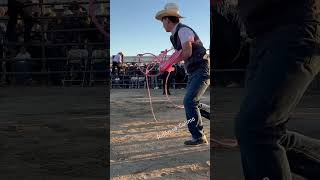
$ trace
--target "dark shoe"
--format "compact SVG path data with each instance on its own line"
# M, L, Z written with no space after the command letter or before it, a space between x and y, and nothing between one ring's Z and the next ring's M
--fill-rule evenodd
M190 140L185 141L184 144L188 146L197 146L204 145L208 145L208 142L205 136L202 137L198 139L193 139L193 138Z

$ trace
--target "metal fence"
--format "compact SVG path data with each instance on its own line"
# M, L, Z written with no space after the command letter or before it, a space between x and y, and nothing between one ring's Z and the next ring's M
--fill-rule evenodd
M117 76L111 75L111 88L146 88L146 80L145 76L141 75L128 75L122 74L124 75ZM219 78L221 78L221 74L225 74L223 75L231 77L228 79L231 79L235 76L228 76L232 73L240 73L235 75L238 77L236 79L241 81L234 87L241 88L245 88L246 80L246 73L245 75L246 70L244 69L216 69L211 72L212 80L213 78L216 83L216 81L220 82ZM152 78L151 77L148 79L150 88L156 89L160 88L160 89L164 87L162 87L163 81L161 77ZM320 75L317 75L310 85L308 90L313 91L320 91ZM183 82L178 83L173 79L171 84L171 88L175 89L186 88L187 84L187 79ZM214 83L215 88L216 87L229 87L224 84L218 84Z
M163 79L160 77L149 77L147 78L143 75L111 75L111 86L109 87L116 89L125 89L129 88L130 89L134 89L147 88L147 82L146 82L148 79L149 88L154 89L163 89ZM186 88L187 84L187 80L182 81L177 81L173 77L170 84L170 88L177 89L182 89Z
M62 2L60 1L48 3L41 0L37 3L27 4L39 7L41 13L36 17L32 17L33 23L39 25L38 31L34 30L30 33L37 34L40 38L27 42L12 42L8 40L5 32L0 33L1 37L0 46L1 65L0 70L2 84L15 84L16 80L20 78L32 77L31 79L35 80L42 84L50 84L50 79L54 76L59 79L61 85L66 85L66 82L79 82L83 85L92 85L96 82L102 82L103 85L107 80L109 61L109 40L105 39L92 24L88 24L88 27L82 28L48 28L48 21L56 21L59 19L67 20L81 18L89 18L88 14L64 16L55 17L57 16L48 17L45 13L47 8L52 8L53 6L60 5L64 7L71 5L71 1ZM105 12L96 16L100 23L105 22L105 30L109 32L109 0L96 0L93 5L103 5L105 8ZM17 59L18 49L23 46L35 52L36 55L25 59ZM78 57L69 56L70 52L76 50L88 52L85 56L79 54ZM55 38L59 33L68 38L68 35L74 35L74 41L68 41L68 39L59 39ZM9 17L5 16L0 17L0 23L7 24ZM83 38L84 34L89 34L90 32L99 38ZM95 56L96 51L101 51L105 52L105 56ZM78 4L84 5L88 5L90 1L82 1ZM7 4L0 4L1 7L7 8ZM24 20L21 17L19 19ZM28 52L32 55L32 52Z

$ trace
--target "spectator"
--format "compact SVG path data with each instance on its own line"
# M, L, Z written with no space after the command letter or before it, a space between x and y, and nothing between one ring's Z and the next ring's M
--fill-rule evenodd
M183 63L181 62L179 63L175 65L174 64L175 70L175 78L174 76L175 80L176 88L185 88L184 82L185 84L187 79L187 78Z
M3 57L3 53L4 47L3 48L5 37L6 28L7 28L5 23L1 22L0 25L0 55L1 59ZM5 9L1 7L0 10L0 18L4 17L5 15Z
M16 32L15 32L17 37L15 38L17 38L17 42L21 43L24 42L24 24L22 20L18 20L17 23L16 28ZM19 17L20 19L20 16ZM8 29L7 30L8 32Z
M8 40L12 42L17 42L16 29L17 22L18 18L18 15L20 15L24 22L24 42L26 42L30 41L30 35L32 27L33 22L32 21L32 15L30 11L29 12L25 9L28 5L29 4L33 2L29 0L9 0L8 3L8 13L9 19L7 27L7 32L6 32Z
M123 61L123 53L121 52L120 51L117 55L116 54L112 60L112 64L113 62L112 67L112 74L115 75L115 69L117 66L117 75L121 74L120 73L121 65Z
M37 60L31 62L30 64L30 68L32 72L40 72L41 70L44 66L44 62L40 60L41 58L45 56L43 53L42 47L41 46L41 42L43 42L44 38L43 40L42 28L40 24L39 24L40 22L37 23L33 25L31 36L31 41L32 43L28 47L27 49L33 58L37 58ZM39 80L38 77L33 76L33 80Z
M17 84L22 84L20 83L27 84L31 83L32 79L30 73L30 64L31 56L29 52L27 52L25 47L23 45L20 49L20 51L16 56L14 59L14 72L17 72L15 80ZM20 74L21 73L23 74Z
M20 49L19 53L16 55L15 60L23 61L30 60L31 58L31 56L29 52L27 52L25 47L23 45Z
M48 32L48 41L49 41L53 43L65 43L66 41L66 36L65 32L61 32L64 28L64 21L63 17L60 14L56 16L56 20L55 18L54 21L49 22L48 27L49 30L50 28L50 32ZM58 58L65 57L66 47L60 46L47 46L46 49L46 56L49 58ZM52 59L49 61L47 61L47 67L49 71L53 71L55 72L64 70L64 67L67 61L64 59L65 60L57 59ZM50 83L54 85L61 85L61 80L64 76L60 73L53 73L49 75Z
M88 28L89 26L88 20L88 16L84 10L82 9L84 9L77 1L73 1L69 7L68 6L67 14L64 18L66 19L64 21L65 29L81 29ZM67 32L68 42L79 43L83 43L87 41L87 33L82 31L76 30L72 30L74 31Z
M44 16L45 17L49 17L49 19L43 22L42 21L44 32L45 32L44 35L44 40L48 41L47 40L50 38L48 37L50 33L48 31L51 24L55 22L54 16L55 17L57 17L56 13L51 9L53 8L48 8L45 13Z
M42 28L40 24L38 23L37 23L33 25L32 30L31 36L31 40L42 41L42 36L43 38L42 33Z
M49 22L48 27L48 29L52 30L49 32L48 33L48 40L55 43L62 43L66 42L66 34L63 32L60 31L63 30L65 28L63 20L63 17L58 17L53 21Z
M4 22L0 22L0 26L1 36L1 40L3 36L4 37L5 34L3 33L6 32L7 27L5 23ZM5 17L5 9L2 7L0 7L0 16L1 18Z
M69 7L69 9L72 13L73 15L77 16L81 16L87 13L84 7L81 6L78 1L72 1Z

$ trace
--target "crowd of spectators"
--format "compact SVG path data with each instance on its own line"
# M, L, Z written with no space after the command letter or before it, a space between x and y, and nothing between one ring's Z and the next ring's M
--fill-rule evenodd
M1 66L2 84L10 84L18 77L7 72L25 71L26 72L64 72L66 69L68 51L72 49L86 49L90 56L94 50L106 50L106 45L105 38L97 29L90 17L87 8L77 1L73 1L64 5L44 5L34 4L34 2L29 0L24 1L20 0L10 0L7 7L0 7L0 46ZM63 73L54 73L40 76L32 73L24 78L25 82L29 83L31 78L33 82L42 81L44 76L47 83L60 84L63 77ZM98 19L106 32L108 27L107 16L100 16ZM22 68L21 62L26 66ZM25 53L22 57L21 53Z
M127 63L122 63L118 66L114 67L115 66L110 65L110 75L112 78L113 87L125 88L140 87L145 87L146 81L144 73L148 65L147 63L130 62L126 62ZM187 77L184 67L184 62L174 65L175 71L171 72L167 82L168 87L182 88L186 88L187 81ZM159 72L158 66L156 66L148 73L151 75L159 75L154 77L149 77L148 81L150 82L150 88L156 89L160 88L164 90L164 87L168 73L164 73L158 74ZM170 94L170 91L167 93ZM125 61L125 57L124 60Z

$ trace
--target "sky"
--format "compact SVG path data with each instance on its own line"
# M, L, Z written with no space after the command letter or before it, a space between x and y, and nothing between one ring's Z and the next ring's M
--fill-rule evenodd
M170 49L172 45L169 39L171 33L168 33L164 30L161 22L155 19L155 14L159 11L163 9L166 3L170 3L172 2L178 4L180 10L180 14L184 17L181 22L191 27L199 36L205 47L205 48L209 49L210 41L210 0L110 0L110 51L111 55L117 54L119 51L123 52L125 56L135 56L142 53L152 53L158 55L163 49Z

